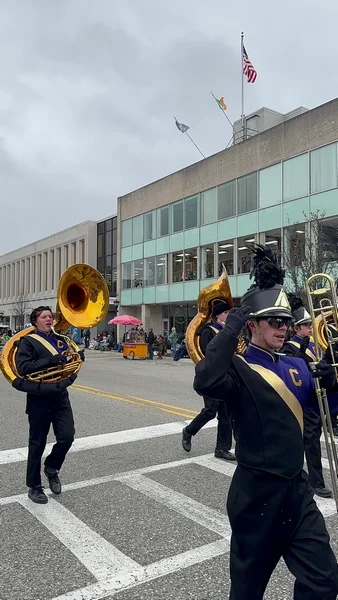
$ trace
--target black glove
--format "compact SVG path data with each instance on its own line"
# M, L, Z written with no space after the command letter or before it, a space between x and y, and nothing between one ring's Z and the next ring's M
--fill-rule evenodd
M85 360L85 354L84 350L80 350L78 353L83 363Z
M226 320L226 330L234 336L237 337L240 333L247 321L249 315L251 311L251 307L247 306L244 306L240 308L234 308L230 310Z
M308 347L309 346L310 338L309 336L305 336L302 340L300 344L300 348L299 349L300 353L305 354Z
M337 357L338 359L338 352L337 343L336 343L332 346L329 344L325 352L324 356L324 360L329 363L336 362L338 362ZM332 354L333 352L333 356L332 358ZM334 361L333 359L334 356ZM332 351L331 349L332 347Z
M322 361L317 364L315 370L311 372L314 378L320 378L322 387L326 389L332 389L336 384L336 374L335 370L332 365L325 362L326 361Z
M50 359L50 363L52 366L57 365L61 365L66 363L67 361L67 357L61 354L57 354Z

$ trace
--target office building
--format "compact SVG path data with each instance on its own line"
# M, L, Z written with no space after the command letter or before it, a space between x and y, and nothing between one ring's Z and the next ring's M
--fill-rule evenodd
M126 195L118 198L117 231L118 235L117 274L120 290L120 313L130 313L141 319L146 327L153 326L156 333L165 333L173 326L183 331L197 311L197 299L200 289L218 277L223 262L228 270L233 299L238 299L250 285L249 277L251 262L248 246L254 242L271 245L279 256L284 255L296 243L301 248L310 214L318 210L325 213L327 231L335 238L338 219L338 176L337 163L338 121L338 98L311 110L302 108L286 115L263 109L248 117L247 127L256 132L244 141L235 143L229 148ZM338 260L338 247L337 251L331 260Z

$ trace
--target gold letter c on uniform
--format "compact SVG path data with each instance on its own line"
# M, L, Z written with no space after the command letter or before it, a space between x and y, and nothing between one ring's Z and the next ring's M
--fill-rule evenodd
M302 386L302 380L300 379L296 379L295 375L299 375L299 372L295 369L289 369L289 373L291 378L294 385L298 387Z

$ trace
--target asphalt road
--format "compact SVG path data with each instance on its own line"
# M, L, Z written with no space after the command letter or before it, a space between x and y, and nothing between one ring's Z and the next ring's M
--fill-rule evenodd
M229 547L230 531L226 513L226 498L234 466L214 458L215 422L194 438L192 453L186 454L181 447L181 429L201 408L201 399L192 391L193 366L187 359L176 363L169 359L149 361L129 361L116 354L89 351L78 379L71 389L71 398L76 424L76 440L61 472L64 493L58 498L49 496L48 506L37 506L27 499L25 484L25 462L28 430L24 395L13 390L1 376L0 383L0 600L170 600L226 600L229 589ZM282 561L275 572L265 596L267 600L291 600L293 580ZM338 547L337 518L333 501L320 501L320 506L324 513L335 551Z

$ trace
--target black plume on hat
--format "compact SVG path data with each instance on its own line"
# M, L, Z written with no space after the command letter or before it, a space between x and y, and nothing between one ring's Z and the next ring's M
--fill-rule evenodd
M276 255L271 248L265 248L264 246L257 244L256 246L249 248L254 255L253 260L253 267L250 274L250 278L254 277L254 282L253 286L257 286L261 289L268 289L272 287L276 284L283 284L284 281L285 271L278 265Z
M295 294L294 293L290 293L288 294L288 298L290 305L292 313L300 308L304 307L304 305L302 299Z
M290 306L285 292L282 286L284 280L285 272L278 263L276 256L272 249L258 244L250 248L253 255L253 267L249 278L254 278L254 282L241 299L241 306L251 306L251 317L265 317L270 316L291 318Z

